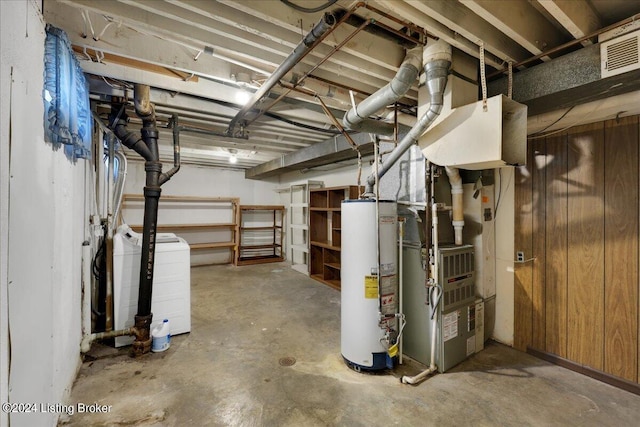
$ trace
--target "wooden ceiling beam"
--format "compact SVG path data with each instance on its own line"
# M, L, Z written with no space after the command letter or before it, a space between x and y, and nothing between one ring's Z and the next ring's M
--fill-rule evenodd
M533 54L537 54L568 41L564 35L526 0L511 0L507 1L495 0L459 0L463 4ZM549 57L542 57L543 60L549 60Z
M602 24L599 17L586 0L537 0L542 7L576 39L580 38L592 33L602 27ZM593 43L588 39L581 43L585 46Z

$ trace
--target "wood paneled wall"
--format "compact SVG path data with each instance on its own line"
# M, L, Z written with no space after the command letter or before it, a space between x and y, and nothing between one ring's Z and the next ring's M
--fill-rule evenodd
M516 185L516 223L515 250L525 252L526 263L516 264L515 282L514 346L524 351L528 347L555 354L582 365L631 381L640 382L640 252L640 126L638 116L580 126L545 138L528 140L527 166L518 167Z

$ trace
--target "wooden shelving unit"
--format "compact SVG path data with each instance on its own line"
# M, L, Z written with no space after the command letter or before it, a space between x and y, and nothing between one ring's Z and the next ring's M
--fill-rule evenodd
M309 190L323 187L323 182L319 181L309 181L299 184L294 184L290 186L290 201L288 215L289 228L288 231L288 246L289 260L293 269L304 274L309 275Z
M236 266L284 261L283 242L283 234L284 206L268 205L239 205L239 242L235 262Z
M309 222L310 244L310 277L336 289L340 289L341 236L341 201L348 199L357 199L359 195L358 186L345 186L343 187L333 187L310 190L310 217Z
M180 204L201 204L210 205L211 209L227 205L231 211L230 216L233 222L223 223L195 223L157 224L157 232L172 232L186 238L186 234L196 231L205 232L213 230L229 230L230 239L222 241L202 242L195 243L189 242L190 250L210 250L227 248L230 252L229 262L233 262L237 259L239 231L239 198L204 197L186 196L162 196L160 199L160 209L168 207L163 205L170 204L174 206L180 206ZM125 194L123 198L123 208L131 207L132 203L144 202L144 196L136 194ZM141 232L143 227L142 225L129 225L135 232Z

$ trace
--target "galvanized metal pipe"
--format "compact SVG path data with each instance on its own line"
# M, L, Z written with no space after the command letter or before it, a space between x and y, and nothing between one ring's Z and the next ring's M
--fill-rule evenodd
M233 137L236 133L236 128L241 122L249 111L276 85L280 79L305 57L308 52L320 42L328 31L335 25L336 21L335 17L331 13L326 13L323 17L304 38L293 51L277 68L241 110L236 115L229 124L226 134Z
M446 86L449 69L451 65L451 47L446 43L439 41L427 48L425 55L427 62L425 66L426 75L426 83L430 96L430 105L429 109L418 121L414 127L408 132L395 149L391 153L377 173L370 175L367 179L365 190L365 197L373 197L373 187L375 183L387 173L390 169L412 145L416 143L421 136L439 115L443 105L444 90Z
M409 90L418 77L422 61L422 47L408 50L406 56L393 79L386 85L367 98L358 105L350 110L344 115L343 124L346 129L385 135L390 135L394 133L394 124L370 120L369 116L388 105L394 103L404 96Z

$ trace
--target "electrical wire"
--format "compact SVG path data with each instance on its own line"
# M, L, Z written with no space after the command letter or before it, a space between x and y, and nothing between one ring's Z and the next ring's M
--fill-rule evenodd
M562 120L575 106L571 106L557 119L553 122L541 130L537 132L536 132L527 138L531 139L538 136L548 129Z
M429 299L431 303L432 308L431 319L432 321L434 319L437 312L438 307L440 303L442 294L443 293L441 285L437 284L432 286L431 286L428 292L429 292ZM436 291L437 291L437 296L435 302L433 300L433 296Z
M497 211L500 201L502 190L502 172L501 168L498 169L499 177L499 188L498 195L496 199L496 203L494 207L494 220L497 215Z
M306 8L298 5L288 0L279 0L284 4L300 12L307 13L313 13L321 11L334 4L338 1L336 0L329 0L325 3L321 5L314 8Z

